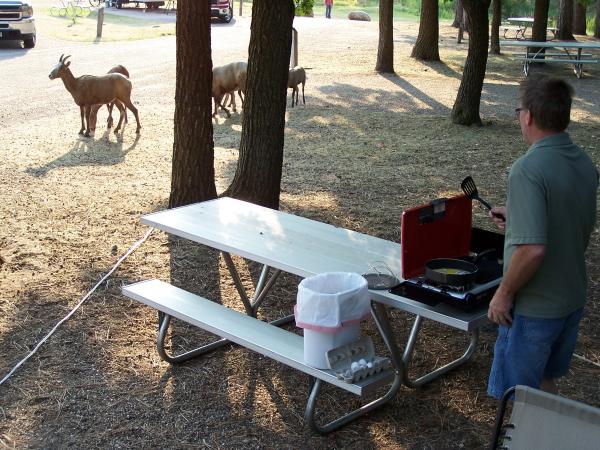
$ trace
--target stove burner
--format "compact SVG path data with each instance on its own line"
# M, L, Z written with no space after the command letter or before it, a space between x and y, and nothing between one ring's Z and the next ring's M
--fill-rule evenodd
M442 292L449 292L447 291L462 293L466 292L474 286L473 282L462 285L452 285L436 283L423 277L417 277L417 278L410 280L419 286L425 289L434 289L439 290Z

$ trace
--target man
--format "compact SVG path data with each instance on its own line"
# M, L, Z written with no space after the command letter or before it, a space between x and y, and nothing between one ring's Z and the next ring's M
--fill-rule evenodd
M324 0L325 8L326 8L325 15L326 13L326 18L331 19L331 13L333 4L333 0Z
M554 380L567 374L577 338L578 327L586 297L587 279L584 254L596 219L596 193L598 186L598 173L590 157L573 143L565 131L569 123L573 89L563 80L546 77L530 77L521 84L519 106L516 111L524 140L531 147L514 164L509 172L507 204L506 208L493 208L490 215L500 228L506 228L504 255L504 277L489 306L488 319L500 325L488 387L488 394L499 399L505 390L519 383L554 393L558 391Z

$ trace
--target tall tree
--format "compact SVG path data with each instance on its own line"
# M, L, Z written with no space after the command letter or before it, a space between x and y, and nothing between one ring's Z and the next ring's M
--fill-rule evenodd
M549 4L550 0L535 0L534 17L534 22L532 30L532 40L539 42L545 42L547 39L547 30L548 18Z
M452 111L451 118L454 123L465 125L481 125L481 119L479 115L480 102L487 61L489 32L488 25L488 11L491 0L463 0L463 6L470 23L469 46L460 86Z
M490 47L490 53L496 54L500 54L499 31L501 23L501 13L502 7L501 0L492 0L492 9L493 13L491 26Z
M573 34L580 35L587 35L586 24L587 4L587 0L574 0L573 23Z
M439 7L438 0L422 0L421 5L420 22L418 36L415 44L412 50L411 57L421 60L430 61L439 61L439 18L438 20Z
M557 38L561 40L575 40L572 32L573 20L573 0L560 0L559 9L559 14L557 26Z
M171 188L169 207L174 207L208 199L217 198L214 173L214 150L211 102L212 71L210 26L211 22L210 3L193 0L179 0L176 23L176 80L174 126L174 135Z
M379 0L379 40L376 67L376 71L384 73L394 73L394 57L393 34L393 0Z
M596 11L595 26L594 37L595 37L600 39L600 0L597 0L596 5Z
M459 28L460 24L462 23L463 17L463 9L461 0L455 0L454 3L454 11L455 13L453 22L451 26L455 28Z
M251 33L250 37L247 82L238 165L231 185L224 194L275 209L279 209L279 204L283 157L284 134L288 72L292 35L292 24L294 16L294 0L253 0Z

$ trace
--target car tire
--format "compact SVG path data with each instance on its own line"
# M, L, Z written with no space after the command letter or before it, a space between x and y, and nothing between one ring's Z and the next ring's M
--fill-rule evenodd
M221 17L221 21L224 23L230 23L233 17L233 8L231 7L230 6L228 14L225 15Z
M116 3L117 10L118 9L122 9L123 2L121 0L117 0Z
M28 38L23 41L24 48L29 49L34 48L36 44L36 36L34 35L30 38Z

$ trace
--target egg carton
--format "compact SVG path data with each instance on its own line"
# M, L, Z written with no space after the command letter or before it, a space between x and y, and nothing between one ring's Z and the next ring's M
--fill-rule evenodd
M330 369L334 372L337 378L349 383L353 383L373 375L389 367L390 363L389 358L376 356L374 352L374 346L371 337L365 336L354 342L330 350L326 353Z

